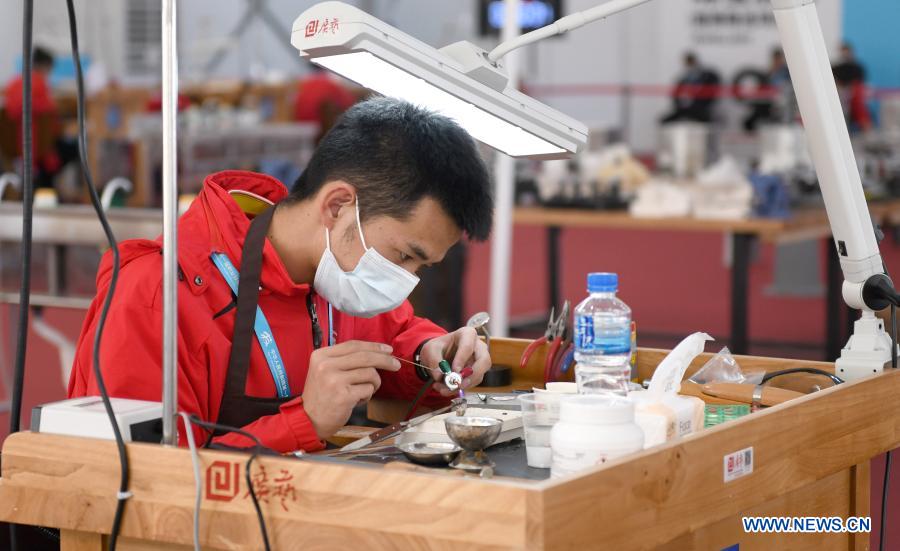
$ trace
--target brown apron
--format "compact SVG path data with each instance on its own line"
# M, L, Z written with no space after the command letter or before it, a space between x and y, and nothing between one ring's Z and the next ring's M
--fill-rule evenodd
M297 396L266 398L250 397L245 394L246 384L250 361L254 326L257 309L260 279L265 239L275 210L273 206L253 219L245 238L240 266L236 312L230 357L223 396L215 423L235 427L242 427L264 416L277 414L281 405ZM320 346L321 335L310 293L307 303L313 323L314 349ZM216 431L213 436L222 434L226 431Z

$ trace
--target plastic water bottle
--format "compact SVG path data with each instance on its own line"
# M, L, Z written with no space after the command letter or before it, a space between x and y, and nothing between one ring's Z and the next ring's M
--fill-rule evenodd
M579 393L586 394L608 393L626 395L631 372L631 309L615 295L618 289L618 275L613 273L590 273L587 278L589 296L577 306L574 312L575 338L576 380Z

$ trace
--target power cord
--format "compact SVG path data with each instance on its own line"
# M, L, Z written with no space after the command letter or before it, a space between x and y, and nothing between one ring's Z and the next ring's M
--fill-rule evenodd
M879 551L885 550L885 523L887 519L887 513L889 490L890 474L892 463L892 450L888 450L885 455L885 468L883 482L881 505L881 515L879 530ZM897 369L898 365L897 348L897 328L896 305L892 303L890 307L891 311L891 363L893 369Z
M888 450L885 455L885 466L881 502L881 514L879 530L879 551L885 550L885 524L887 517L888 498L889 492L890 473L892 464L892 450ZM897 328L896 305L891 304L891 356L892 369L896 369L898 364L897 351Z
M794 373L807 373L825 376L829 378L836 385L844 383L844 380L832 373L819 369L802 367L800 368L793 368L771 372L767 372L763 377L760 384L764 384L777 377Z
M92 362L93 371L97 386L114 435L120 462L120 480L115 512L108 545L109 551L115 551L121 526L126 500L132 496L129 490L129 464L126 446L114 413L104 381L100 363L100 354L103 331L116 288L120 266L120 255L118 245L103 209L97 189L94 183L87 158L87 142L85 124L85 98L83 74L78 42L77 23L73 0L66 0L71 44L76 75L77 93L78 146L81 168L90 193L90 199L102 227L112 254L112 272L109 285L100 314L93 341Z
M257 459L263 448L261 441L254 435L239 428L229 426L200 420L196 415L190 415L189 418L191 423L210 430L211 431L220 430L239 434L249 439L255 443L254 450L247 462L245 468L245 479L257 516L265 551L271 550L264 517L257 496L253 487L251 475L251 469L253 461Z
M885 455L885 469L883 479L879 533L879 550L884 551L885 547L885 523L887 519L887 511L889 491L890 474L892 463L892 450L888 450ZM894 296L890 298L891 333L891 363L892 369L897 369L898 365L897 342L897 320L896 311L898 298L894 292ZM877 227L876 236L879 242L885 237L883 233ZM889 272L885 263L883 261L883 270L886 276L890 278Z
M178 412L184 421L186 435L192 459L192 463L195 486L195 500L193 518L193 539L195 551L201 551L199 532L199 525L200 521L199 516L202 498L202 478L200 472L200 462L191 422L189 415L184 412Z
M24 0L22 77L23 111L23 200L22 204L23 220L21 247L21 282L19 302L16 355L15 359L13 391L11 399L10 434L20 431L25 361L26 355L30 308L33 209L33 168L32 83L32 56L33 0Z
M32 110L33 20L33 0L23 0L23 9L22 92L23 108L23 200L22 204L23 224L21 247L21 281L18 316L17 341L10 415L10 434L20 431L22 402L30 307L33 207L33 144ZM10 523L10 546L12 551L18 550L17 526Z

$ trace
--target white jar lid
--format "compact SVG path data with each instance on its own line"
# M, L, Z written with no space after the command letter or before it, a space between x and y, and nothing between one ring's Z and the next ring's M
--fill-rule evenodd
M563 397L561 402L560 421L572 423L606 425L629 423L634 422L634 404L624 397L601 395L575 395Z

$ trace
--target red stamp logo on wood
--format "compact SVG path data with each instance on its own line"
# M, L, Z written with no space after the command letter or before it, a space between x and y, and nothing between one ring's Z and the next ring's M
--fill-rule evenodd
M205 491L206 499L220 501L230 501L238 494L240 487L240 468L239 463L219 460L212 463L206 470L206 480Z
M253 491L258 501L269 505L270 499L278 504L285 511L289 511L289 505L297 501L297 490L293 483L293 474L285 469L280 469L276 475L270 477L264 465L259 465L257 472L252 474L251 479ZM250 492L248 488L243 497L245 500L250 496Z

